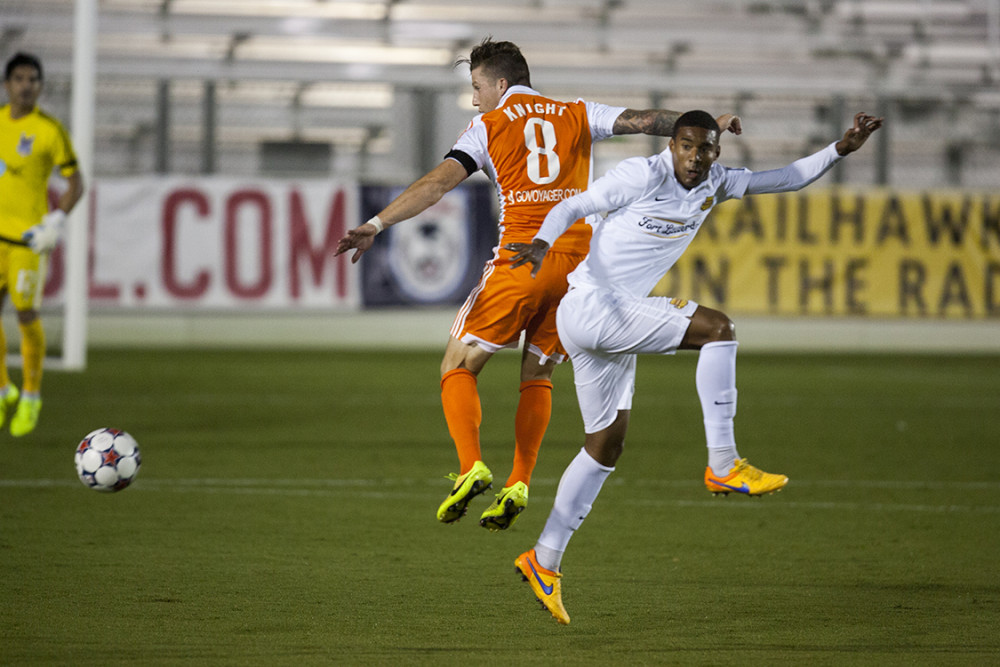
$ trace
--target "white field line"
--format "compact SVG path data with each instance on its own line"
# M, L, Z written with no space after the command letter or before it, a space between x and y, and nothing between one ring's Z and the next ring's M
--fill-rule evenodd
M725 498L707 497L703 500L673 499L667 497L645 498L631 498L629 503L647 507L706 507L756 510L765 509L783 509L843 510L883 512L1000 514L1000 504L925 504L892 502L838 501L815 501L796 499L803 497L795 491L822 488L880 490L932 490L965 492L1000 491L1000 483L994 482L862 480L793 480L788 490L767 499L729 497ZM241 495L316 496L337 496L349 493L357 497L373 499L422 499L434 491L447 490L447 482L436 479L273 479L261 478L245 479L199 478L180 480L138 480L128 491ZM20 480L0 480L0 489L19 489L57 487L77 487L80 483L71 479L24 479ZM608 480L607 486L690 489L701 485L690 480L618 480ZM558 479L533 479L532 489L545 488L550 492L533 495L535 499L550 504ZM991 501L997 496L987 496Z
M209 478L163 479L155 480L143 479L141 484L159 487L173 486L190 487L218 486L273 487L357 488L385 486L396 487L431 486L436 487L447 486L446 478L439 478ZM979 481L939 480L935 481L901 480L806 480L794 478L788 488L810 487L853 488L899 490L919 490L1000 491L1000 481ZM614 486L679 488L701 486L700 482L690 479L674 480L630 479L620 476L607 479L606 487ZM70 478L56 479L28 479L0 480L0 487L65 486L77 484ZM535 477L532 481L532 488L557 486L559 480L555 478L543 478Z

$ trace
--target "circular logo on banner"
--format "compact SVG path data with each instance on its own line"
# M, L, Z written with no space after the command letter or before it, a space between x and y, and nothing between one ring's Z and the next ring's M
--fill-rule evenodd
M462 285L470 255L465 205L456 205L461 202L445 198L416 218L392 227L389 252L389 264L402 293L415 301L424 302L440 301L450 296Z

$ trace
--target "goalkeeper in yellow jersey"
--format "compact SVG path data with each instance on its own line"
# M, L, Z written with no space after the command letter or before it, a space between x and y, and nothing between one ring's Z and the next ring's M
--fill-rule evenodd
M0 108L0 309L8 296L17 312L23 363L23 385L20 391L10 380L5 360L6 340L0 327L0 428L10 416L10 433L22 437L35 429L41 408L40 388L45 347L45 335L38 315L49 254L61 237L67 215L83 195L83 184L70 138L60 122L36 107L42 89L43 73L39 59L31 54L17 53L6 63L4 85L9 103ZM48 211L48 182L55 168L68 181L68 188L59 196L56 209Z

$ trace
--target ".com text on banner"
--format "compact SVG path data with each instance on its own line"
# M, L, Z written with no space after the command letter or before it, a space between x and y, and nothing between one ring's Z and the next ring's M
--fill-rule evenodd
M359 301L356 272L350 270L348 257L334 257L337 242L348 229L357 225L358 191L357 184L325 181L248 181L226 178L167 178L155 178L100 180L93 189L90 296L93 306L152 308L229 309L321 308L326 309L357 309Z

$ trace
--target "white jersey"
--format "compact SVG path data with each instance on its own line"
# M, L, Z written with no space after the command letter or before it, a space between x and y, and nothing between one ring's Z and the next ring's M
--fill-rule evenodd
M741 199L744 195L798 190L816 180L841 158L832 144L822 150L780 169L759 172L713 164L706 180L690 190L681 185L674 174L672 154L669 149L650 158L628 158L592 184L587 191L560 203L549 213L535 238L546 241L550 246L575 219L602 211L611 211L606 218L595 223L588 256L569 277L570 286L606 289L640 298L646 297L657 283L683 254L716 204L729 199Z

